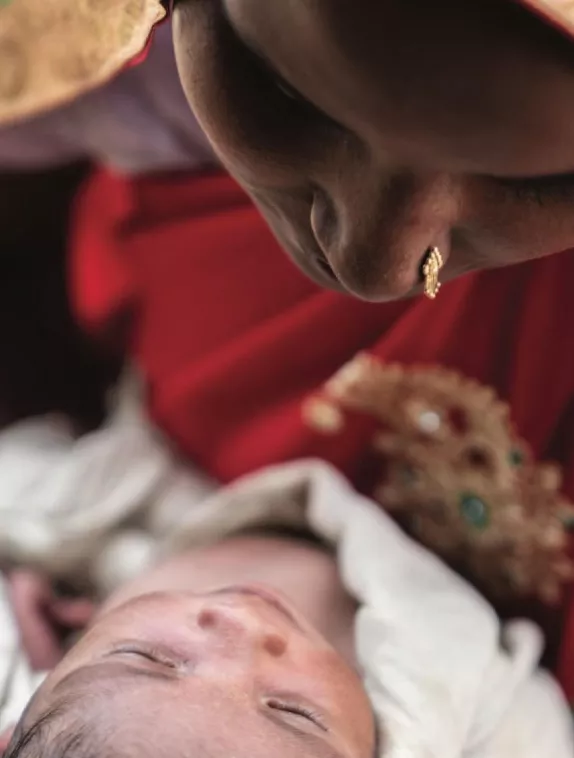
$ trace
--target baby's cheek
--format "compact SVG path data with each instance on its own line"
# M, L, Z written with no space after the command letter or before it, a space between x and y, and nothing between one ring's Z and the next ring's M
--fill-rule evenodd
M326 670L323 675L330 685L331 695L333 699L338 721L348 734L349 739L353 744L356 754L361 756L365 755L371 757L373 753L375 745L376 726L371 703L362 681L354 671L348 667L346 663L338 659L338 665L329 665L330 675L328 680Z

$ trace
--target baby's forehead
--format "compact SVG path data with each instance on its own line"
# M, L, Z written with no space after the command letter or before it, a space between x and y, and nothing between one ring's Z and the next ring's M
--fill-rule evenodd
M192 745L194 754L211 758L267 758L271 756L286 758L341 758L339 753L313 735L298 734L263 716L249 697L231 697L223 690L207 694L199 688L191 688L183 692L160 679L126 675L119 676L94 666L81 668L69 675L68 685L61 691L55 690L47 694L40 693L31 705L20 729L20 734L33 733L38 744L48 744L59 735L64 739L86 739L85 734L91 734L96 748L104 745L113 747L114 753L129 758L132 754L138 758L187 756ZM37 758L38 753L31 752L21 758ZM92 756L103 758L96 750Z

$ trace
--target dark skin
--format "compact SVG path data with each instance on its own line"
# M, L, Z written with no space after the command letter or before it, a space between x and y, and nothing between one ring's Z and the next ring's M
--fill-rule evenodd
M225 165L253 197L288 253L315 281L372 301L392 300L420 291L421 265L430 246L438 246L446 260L443 281L471 271L517 263L574 247L574 55L567 41L510 1L398 0L181 0L175 9L175 44L184 88L192 106Z

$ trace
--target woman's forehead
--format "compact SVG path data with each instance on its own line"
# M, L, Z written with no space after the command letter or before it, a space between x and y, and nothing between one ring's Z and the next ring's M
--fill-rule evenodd
M573 129L574 121L574 53L564 39L514 2L503 0L484 0L462 3L458 0L364 0L351 3L346 0L288 0L271 4L262 0L227 0L228 13L247 43L263 54L278 72L311 101L375 148L400 156L404 162L425 163L450 170L515 175L559 172L574 167Z

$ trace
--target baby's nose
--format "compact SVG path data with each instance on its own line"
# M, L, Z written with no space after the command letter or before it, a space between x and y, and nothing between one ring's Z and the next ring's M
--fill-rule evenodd
M287 640L285 635L246 609L222 605L210 605L203 608L200 612L197 619L198 626L216 643L218 648L230 656L250 655L262 652L277 658L282 657L287 649Z

